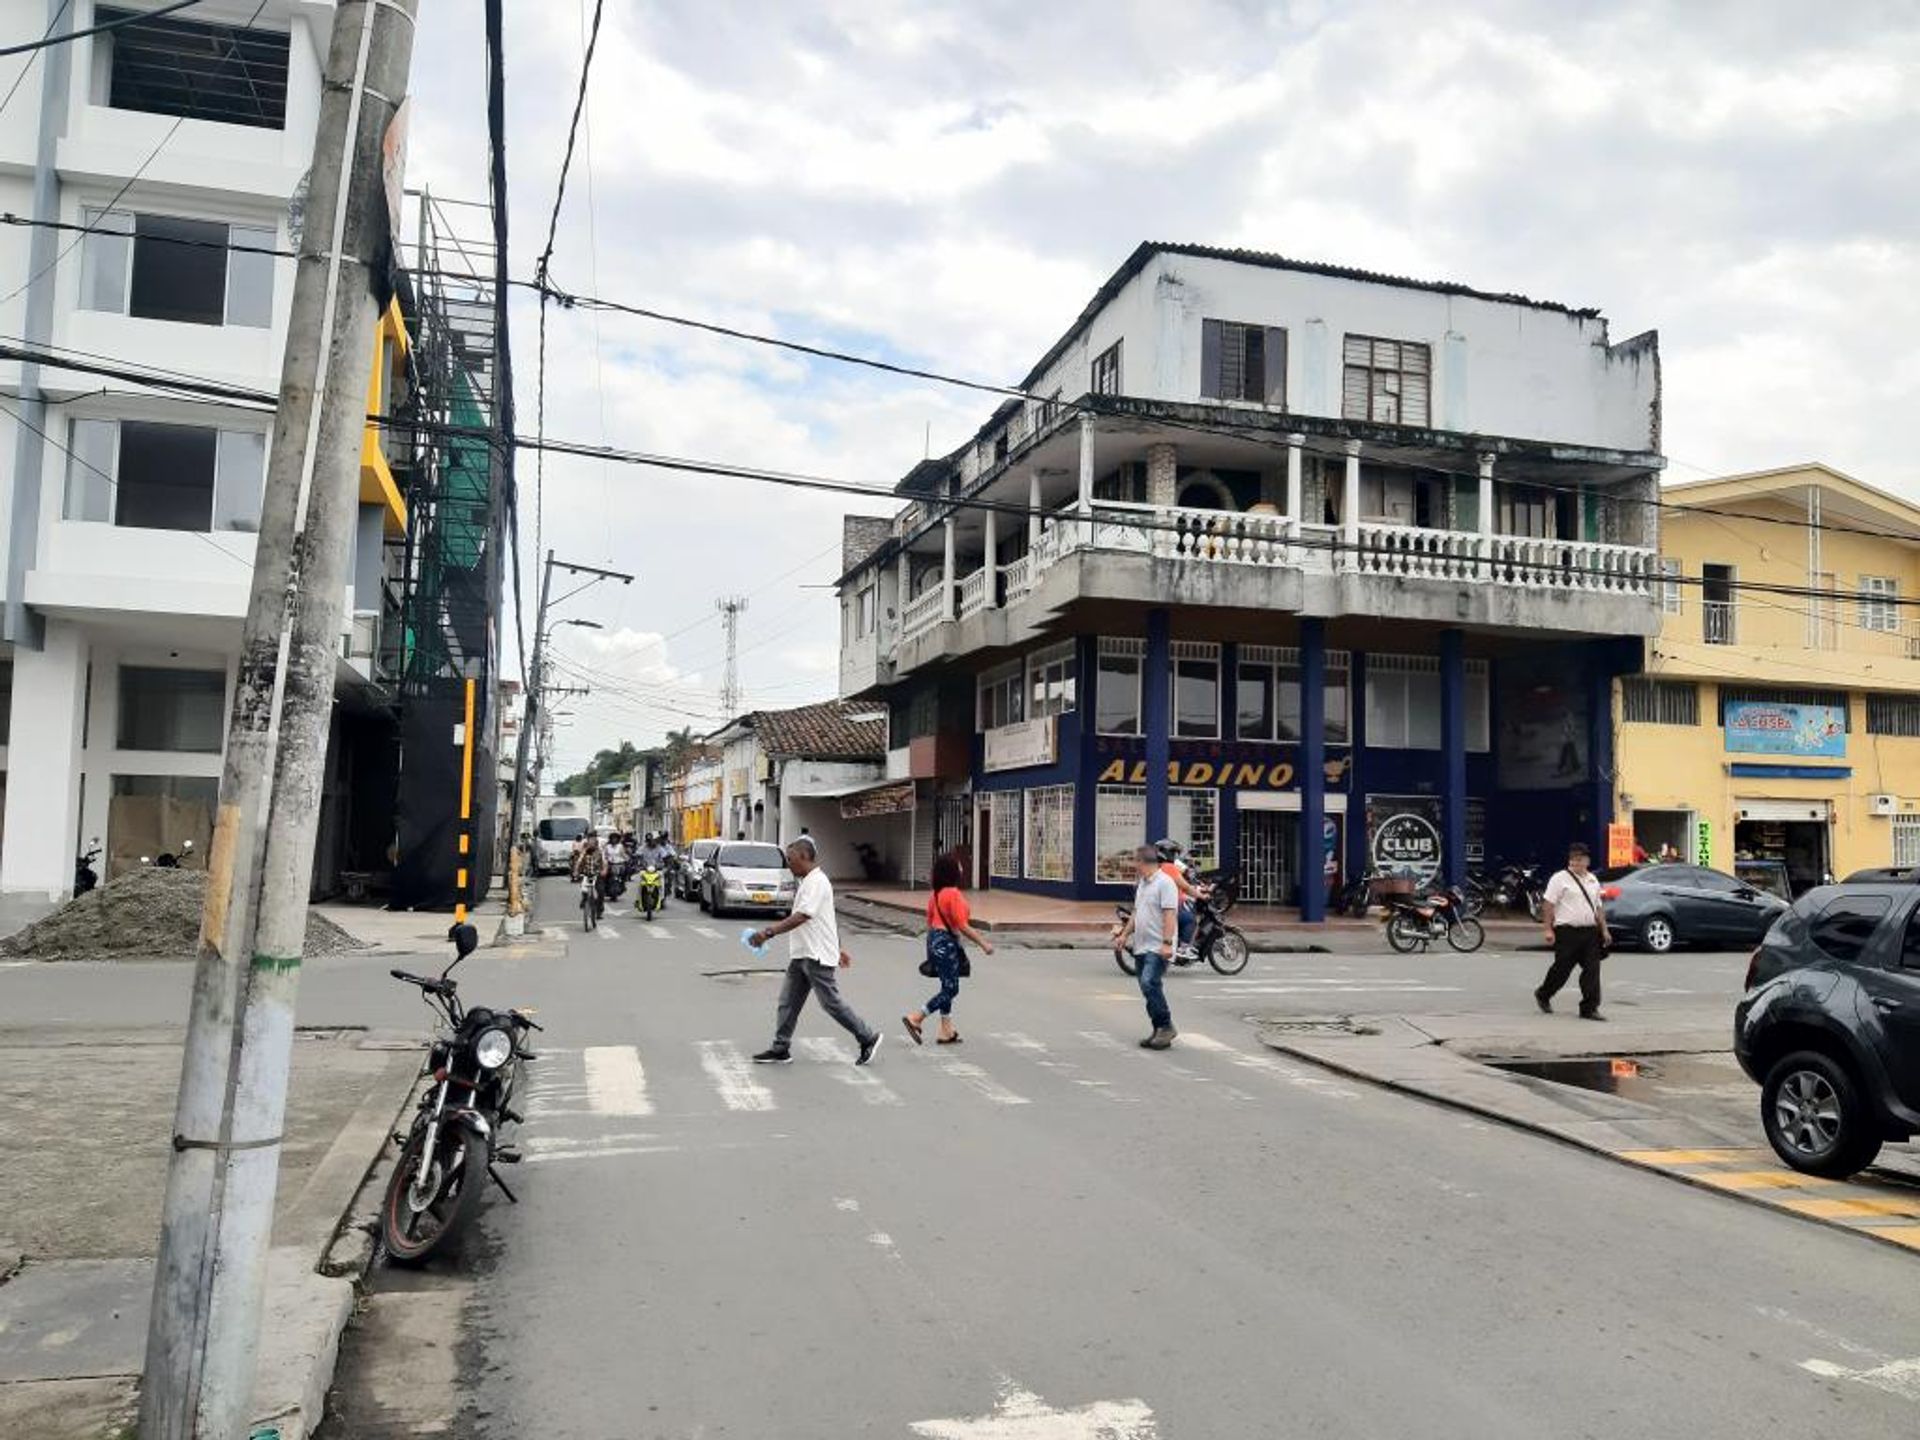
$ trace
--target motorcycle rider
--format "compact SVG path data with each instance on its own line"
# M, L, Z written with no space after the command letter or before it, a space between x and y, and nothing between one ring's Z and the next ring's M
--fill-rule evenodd
M1178 945L1182 960L1194 957L1194 939L1197 923L1196 901L1210 893L1210 888L1192 878L1186 866L1180 859L1181 847L1169 837L1156 842L1154 848L1159 857L1161 871L1173 881L1180 898L1178 913Z
M606 896L606 855L595 832L588 830L582 838L579 847L574 854L570 873L572 881L576 884L584 877L591 877L595 883L595 895L604 906Z

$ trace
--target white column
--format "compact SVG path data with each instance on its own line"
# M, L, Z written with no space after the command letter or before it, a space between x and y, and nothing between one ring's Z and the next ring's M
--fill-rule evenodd
M0 891L62 899L71 892L76 842L89 847L92 837L78 835L81 731L88 648L83 630L70 622L48 620L42 650L15 649L5 808L5 844L0 853ZM95 726L111 726L111 717L94 716ZM104 853L95 868L104 877Z
M896 619L895 633L896 637L904 633L905 611L911 596L911 564L909 551L903 547L898 555L897 566L897 591L895 611Z
M1083 413L1080 420L1078 493L1077 510L1084 519L1081 544L1091 546L1093 533L1091 518L1095 469L1094 424L1092 415Z
M943 522L942 614L945 619L954 620L956 613L955 536L954 521L950 513Z
M1477 542L1483 566L1489 566L1493 558L1492 536L1496 533L1493 470L1495 456L1491 453L1481 453L1478 458L1478 500L1477 511L1479 540ZM1483 573L1490 574L1490 569L1483 569Z
M1341 563L1344 568L1358 568L1360 560L1359 552L1360 441L1350 440L1345 443L1345 466L1342 511L1342 522L1344 551Z
M1042 498L1040 475L1037 468L1029 472L1029 484L1028 549L1030 557L1037 551L1041 540L1042 526L1041 514Z
M1304 520L1303 450L1305 434L1293 433L1286 436L1288 448L1287 455L1285 501L1286 533L1295 540L1299 538Z
M983 559L985 608L992 609L998 607L998 579L997 544L998 514L996 510L989 508L984 511L984 555Z

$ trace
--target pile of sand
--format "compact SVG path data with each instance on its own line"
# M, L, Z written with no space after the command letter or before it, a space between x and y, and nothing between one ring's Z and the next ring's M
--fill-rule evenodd
M174 959L193 956L197 948L208 877L199 869L142 867L71 901L15 934L0 941L0 954L17 958L60 961L135 958ZM308 957L361 948L362 943L323 916L308 913L305 952Z

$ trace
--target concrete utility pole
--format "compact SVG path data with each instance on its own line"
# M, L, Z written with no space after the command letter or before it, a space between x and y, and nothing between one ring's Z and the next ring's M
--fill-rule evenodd
M252 1392L315 834L365 415L365 396L389 248L388 219L381 183L382 140L406 89L417 0L341 0L335 14L310 177L309 222L301 239L257 550L228 733L157 1262L140 1415L142 1440L232 1440L245 1432Z

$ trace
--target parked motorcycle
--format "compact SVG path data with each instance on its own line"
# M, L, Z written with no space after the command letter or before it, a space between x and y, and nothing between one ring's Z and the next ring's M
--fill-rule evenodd
M93 865L102 852L97 836L87 850L76 858L73 893L77 896L92 891L99 884L99 876Z
M1480 948L1486 937L1481 921L1466 913L1464 898L1457 888L1441 887L1406 896L1387 896L1388 909L1384 921L1386 938L1391 948L1400 953L1424 950L1442 940L1455 951L1471 952Z
M663 870L656 866L644 866L639 870L637 878L637 899L636 908L646 921L650 922L655 912L664 909L665 899L665 878Z
M1487 902L1501 908L1512 910L1525 909L1530 919L1541 920L1543 906L1545 882L1539 865L1510 864L1501 867Z
M1223 910L1212 897L1202 896L1195 899L1195 925L1193 941L1190 946L1176 946L1172 966L1178 968L1205 962L1221 975L1236 975L1245 969L1250 957L1250 948L1242 931L1225 923ZM1113 948L1116 965L1127 975L1137 975L1135 956L1116 940ZM1119 906L1117 914L1122 927L1132 915L1131 906Z
M392 969L393 978L419 986L425 999L442 1018L421 1073L433 1081L424 1089L408 1135L394 1138L402 1145L382 1205L382 1235L387 1251L398 1262L416 1265L440 1248L474 1217L489 1175L512 1202L517 1200L495 1167L520 1161L520 1151L500 1142L503 1125L523 1123L511 1104L526 1063L538 1057L525 1046L527 1032L542 1028L517 1008L500 1011L462 1005L451 971L477 947L478 933L471 924L458 924L448 930L457 954L437 979Z
M865 879L872 881L886 879L886 865L876 847L869 842L857 842L853 847Z
M1373 885L1376 880L1388 878L1387 872L1373 866L1345 884L1338 893L1333 907L1336 913L1343 914L1356 918L1364 918L1373 904Z

